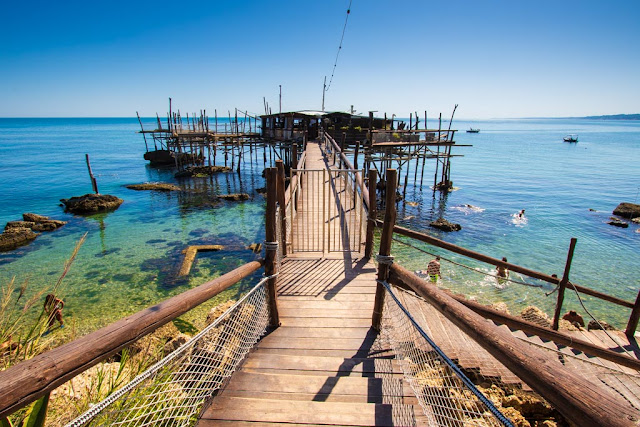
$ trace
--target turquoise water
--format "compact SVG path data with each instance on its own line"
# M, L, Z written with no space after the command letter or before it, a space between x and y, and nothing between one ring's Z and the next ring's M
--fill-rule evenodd
M136 119L0 119L0 156L4 165L0 170L0 197L4 202L0 208L0 223L20 219L23 212L33 212L68 221L67 225L56 231L42 234L31 244L12 252L0 253L0 281L4 284L14 275L19 282L28 280L30 293L43 286L53 286L75 244L85 232L89 234L60 292L65 300L65 319L74 319L80 332L91 330L218 276L256 257L244 246L264 240L264 199L254 188L263 187L261 154L259 165L244 164L241 173L221 174L213 178L176 181L171 170L150 168L143 159L144 143ZM119 196L125 201L116 212L83 217L65 214L58 199L90 193L91 187L84 158L85 152L89 154L100 192ZM227 246L225 251L199 254L188 280L177 280L176 275L182 260L182 249L191 244L221 244ZM148 181L175 182L190 191L165 193L128 190L124 185ZM244 203L212 202L213 195L247 191L252 199Z
M217 276L255 257L243 247L264 240L264 199L253 190L264 186L262 152L252 166L245 161L241 174L222 174L210 179L176 181L171 170L150 168L143 159L144 143L136 119L118 119L0 119L0 198L0 223L20 219L22 212L33 212L69 221L61 230L40 235L31 245L0 255L0 282L15 276L19 282L28 279L31 292L54 283L76 242L87 231L89 236L63 286L66 319L74 319L81 332L94 329ZM507 256L510 262L548 273L562 274L571 236L579 239L570 275L573 282L633 301L640 287L637 265L640 253L640 235L637 224L623 230L605 224L618 202L639 202L640 123L552 119L548 120L454 121L454 128L480 127L480 134L457 133L456 142L474 146L457 148L453 153L465 155L452 160L452 179L457 190L443 198L431 191L434 161L427 161L424 188L410 182L406 199L418 205L399 204L399 223L495 257ZM514 311L531 303L550 311L556 295L546 298L542 292L551 290L496 283L482 274L471 273L451 263L443 262L443 285L485 301L510 300ZM59 205L59 199L92 192L84 159L88 152L101 192L116 195L126 201L116 212L86 217L67 215ZM199 255L188 281L175 280L184 249L189 244L224 244L227 251ZM609 322L624 325L630 312L586 297L585 304ZM136 192L123 186L148 181L175 182L191 191L181 193ZM401 263L411 269L424 269L430 256L397 243L393 250ZM440 233L427 225L441 214L464 227L459 233ZM211 203L212 195L243 191L253 198L243 203ZM422 245L424 249L489 273L493 269ZM511 215L526 208L527 224L515 224ZM562 135L577 132L581 140L576 144L562 143ZM575 298L568 297L566 306L577 309ZM479 210L464 209L465 204L477 206ZM154 119L145 124L154 128Z
M422 192L418 185L408 185L407 201L419 202L418 206L399 205L399 222L411 228L424 231L450 242L499 258L506 256L510 262L547 273L562 276L571 237L578 239L570 276L573 282L634 302L640 287L640 236L638 224L624 229L605 224L619 202L640 202L640 123L566 119L519 120L456 121L453 128L463 130L454 137L457 143L474 145L455 149L453 153L465 156L452 159L452 179L457 190L442 199L437 192L435 198L429 186L433 183L434 162L427 162ZM497 284L494 279L462 270L453 264L443 262L443 285L487 301L519 301L514 306L516 312L529 304L536 304L551 314L556 295L546 298L540 290L509 284ZM611 323L625 325L630 311L586 296L585 305ZM393 248L410 269L423 269L431 257L398 244ZM460 232L446 233L431 229L427 223L441 215L463 226ZM428 250L490 273L494 269L432 248ZM578 144L564 143L561 138L568 133L580 134ZM584 312L574 297L569 295L565 306ZM526 223L515 221L512 215L525 208ZM477 135L463 132L470 127L482 129ZM480 209L466 208L467 203ZM523 281L518 274L511 277ZM413 179L413 164L410 175Z

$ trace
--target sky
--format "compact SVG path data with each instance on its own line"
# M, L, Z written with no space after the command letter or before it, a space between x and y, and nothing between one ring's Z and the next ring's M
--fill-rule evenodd
M350 0L296 1L192 1L188 2L130 1L93 2L85 1L5 2L0 30L0 117L118 117L165 115L169 96L182 112L215 111L222 115L233 108L264 114L263 96L274 112L279 110L279 89L282 85L282 110L321 109L324 78L330 79ZM331 87L325 94L325 110L347 111L352 104L359 114L372 110L404 117L415 111L449 116L455 104L459 104L455 117L471 119L534 117L562 117L640 112L640 1L540 0L535 2L487 0L410 1L352 0L351 10Z

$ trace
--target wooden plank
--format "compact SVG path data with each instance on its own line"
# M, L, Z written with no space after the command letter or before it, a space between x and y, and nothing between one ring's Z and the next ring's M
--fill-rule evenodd
M243 368L252 369L276 369L293 370L320 371L340 373L353 372L386 373L402 373L401 368L395 360L383 359L351 358L329 357L322 357L279 355L272 355L255 353L244 363Z
M324 311L316 309L294 308L282 308L279 312L281 318L289 317L302 318L316 318L318 319L322 318L347 319L370 318L371 314L371 310L361 309L354 309L350 310L344 309L335 309L328 311Z
M281 322L282 326L303 327L333 328L339 328L345 325L345 319L339 318L329 318L307 317L303 318L295 317L281 317ZM352 318L348 320L349 327L367 327L371 326L370 318L366 319L362 318Z
M372 310L373 306L373 299L370 301L361 301L357 302L351 301L333 301L331 300L317 301L293 300L279 300L278 303L279 307L283 310L290 309L309 309L325 311L332 311L336 309L343 310Z
M362 348L371 348L375 340L357 338L353 339L345 338L326 338L322 339L314 338L296 338L282 337L271 335L266 337L258 344L260 348L286 348L309 349L342 350L353 350L354 352Z
M337 357L348 358L379 358L394 359L395 357L392 349L384 348L359 349L354 352L353 350L337 349L332 350L320 349L285 349L263 348L257 348L253 349L253 352L266 354L285 355L306 356Z
M203 415L202 419L220 419L246 421L290 423L310 423L352 425L356 426L365 425L394 425L391 405L377 404L366 404L331 402L311 402L240 398L229 398L220 396L213 400L212 404Z
M280 338L313 338L317 339L348 338L355 338L363 340L368 337L375 339L376 335L372 329L367 327L351 327L350 325L340 328L325 328L303 327L290 327L284 326L277 329L277 335L275 332L271 335L276 335Z

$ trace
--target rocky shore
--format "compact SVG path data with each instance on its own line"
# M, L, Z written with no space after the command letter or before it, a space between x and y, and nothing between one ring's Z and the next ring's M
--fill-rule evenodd
M0 251L9 251L25 245L36 239L40 232L48 232L56 230L66 224L66 221L53 220L48 217L31 213L23 213L23 220L9 221L6 225L3 233L0 234Z

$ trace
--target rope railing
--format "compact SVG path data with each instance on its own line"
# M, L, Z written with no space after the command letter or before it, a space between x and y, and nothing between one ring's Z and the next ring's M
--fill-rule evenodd
M429 421L430 426L513 426L510 420L502 414L492 401L488 399L462 371L438 346L416 321L411 314L400 301L388 283L379 281L385 288L386 294L381 332L391 345L394 351L396 359L400 361L404 374Z
M215 394L232 374L249 351L265 332L269 321L266 287L269 277L265 277L256 286L212 323L177 349L162 359L122 388L69 423L69 427L83 426L89 424L99 426L147 426L164 425L181 426L192 425L206 400Z

